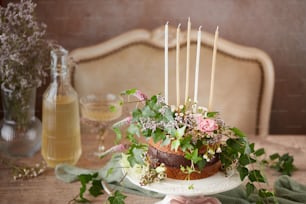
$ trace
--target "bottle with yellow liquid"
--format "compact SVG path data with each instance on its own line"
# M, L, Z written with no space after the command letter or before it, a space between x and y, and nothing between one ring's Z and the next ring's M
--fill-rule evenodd
M58 163L76 164L81 155L81 145L80 126L78 100L78 95L71 85L70 80L68 64L68 51L61 47L51 50L51 71L52 81L43 96L42 128L42 148L41 146L42 155L49 167L55 167Z

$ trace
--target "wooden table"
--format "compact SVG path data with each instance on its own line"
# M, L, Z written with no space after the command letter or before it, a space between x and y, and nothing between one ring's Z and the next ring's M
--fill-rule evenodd
M79 182L73 183L65 183L55 178L54 169L49 169L40 176L29 180L14 180L12 176L12 171L6 166L0 163L0 203L49 203L68 203L74 196L78 194L80 186ZM295 165L299 169L293 174L292 178L306 185L306 164L305 160L306 152L306 135L272 135L265 138L250 137L250 140L255 142L257 148L264 146L268 154L279 152L278 153L282 154L287 152L295 157ZM89 153L95 151L97 147L96 137L90 135L85 135L82 137L83 147L83 154L77 165L81 167L94 169L99 168L107 161L107 159L99 160L89 156ZM153 203L159 201L156 199L132 195L128 195L125 203ZM38 162L42 159L39 151L33 158L24 158L14 159L19 163L24 163L32 165ZM269 180L271 183L280 175L272 171L268 170L267 172ZM93 199L93 203L101 203L106 200L106 195ZM112 141L111 136L107 136L108 141Z

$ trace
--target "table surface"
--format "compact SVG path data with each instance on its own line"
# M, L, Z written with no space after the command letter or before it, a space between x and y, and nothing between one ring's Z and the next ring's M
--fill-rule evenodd
M57 179L54 174L54 169L49 168L41 175L35 178L26 180L14 180L12 174L12 170L5 165L0 163L0 203L68 203L72 198L78 194L80 186L79 182L71 183L65 183ZM249 139L255 143L256 148L265 147L268 156L269 155L276 152L281 154L289 152L288 153L294 156L295 164L298 169L292 176L293 179L303 184L306 184L306 169L305 156L306 151L305 147L306 143L306 135L270 135L264 138L254 137L249 137ZM97 169L103 166L107 162L107 158L103 159L97 159L89 155L97 149L97 139L94 135L82 134L83 154L76 166L93 169ZM127 196L126 203L153 203L159 200L153 198L143 197L128 194ZM15 158L14 162L33 165L43 159L38 151L33 158ZM280 175L276 172L268 169L267 172L269 182L273 184L274 180ZM106 194L97 198L92 198L93 203L101 203L107 199ZM113 140L111 135L107 135L106 138L110 146Z

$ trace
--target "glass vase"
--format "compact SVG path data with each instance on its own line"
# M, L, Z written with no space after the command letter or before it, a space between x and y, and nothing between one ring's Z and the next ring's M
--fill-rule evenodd
M16 96L13 91L7 89L2 83L1 88L1 94L3 110L3 118L0 122L0 151L5 154L11 156L31 156L40 149L41 143L41 137L42 127L41 123L39 119L35 117L36 88L37 87L26 89L22 92L21 96Z

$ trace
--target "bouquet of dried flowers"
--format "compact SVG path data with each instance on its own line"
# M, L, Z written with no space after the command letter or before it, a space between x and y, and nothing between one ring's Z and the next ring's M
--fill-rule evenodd
M8 3L6 7L0 7L0 84L3 84L7 89L11 90L13 95L18 99L22 99L22 94L23 90L32 87L40 87L44 81L47 75L46 69L50 63L49 55L50 51L50 43L44 39L46 28L45 24L37 22L34 14L34 10L37 5L31 1L33 0L21 0L20 3Z

